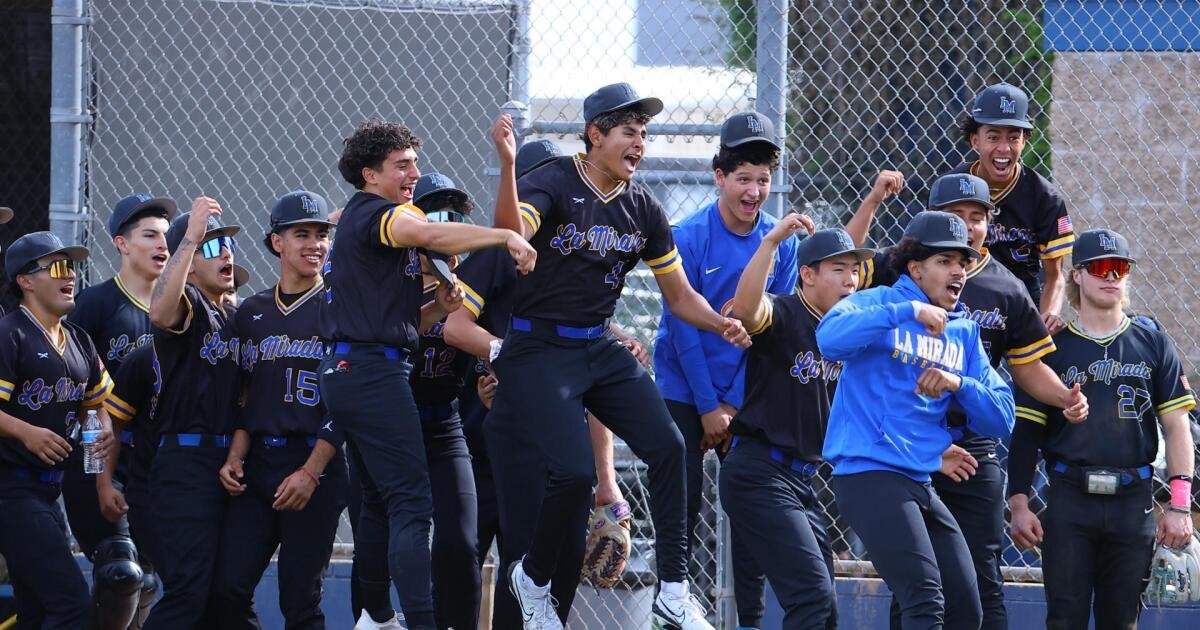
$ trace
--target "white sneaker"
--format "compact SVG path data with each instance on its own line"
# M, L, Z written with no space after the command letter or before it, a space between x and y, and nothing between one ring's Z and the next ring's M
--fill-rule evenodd
M668 593L666 589L661 589L653 604L652 611L653 625L656 629L660 628L666 630L714 630L705 617L703 609L699 602L691 593L686 591L686 582L685 589L686 595L682 596Z
M523 559L514 563L510 571L510 590L517 601L522 613L524 630L563 630L563 625L557 615L556 609L557 603L550 593L550 584L540 587L535 584L523 571Z
M398 616L395 615L390 619L384 622L378 622L374 621L367 611L364 609L354 627L354 630L404 630L400 624Z

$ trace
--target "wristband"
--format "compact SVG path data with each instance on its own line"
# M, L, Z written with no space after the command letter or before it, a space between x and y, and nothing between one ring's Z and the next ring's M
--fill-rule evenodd
M310 471L302 466L298 470L306 474L309 478L313 480L314 484L319 486L320 482L319 478Z
M494 362L501 352L502 346L502 340L494 339L489 342L489 362Z
M1170 479L1169 482L1172 509L1179 508L1190 511L1192 482L1190 477L1179 475Z
M1191 511L1189 508L1183 507L1178 507L1173 505L1168 508L1169 513L1170 512L1190 515Z

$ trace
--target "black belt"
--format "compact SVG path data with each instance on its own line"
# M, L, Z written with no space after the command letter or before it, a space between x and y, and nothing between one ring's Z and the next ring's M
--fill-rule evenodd
M172 434L164 434L160 437L159 446L160 448L167 444L183 447L214 447L227 448L231 445L232 439L229 435L220 435L193 433L176 433Z

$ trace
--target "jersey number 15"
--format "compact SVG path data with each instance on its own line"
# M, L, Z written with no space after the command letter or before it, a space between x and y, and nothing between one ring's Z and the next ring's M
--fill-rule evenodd
M318 375L314 372L306 370L298 370L288 367L285 372L285 386L283 399L286 404L296 401L308 406L316 406L320 401L318 382Z

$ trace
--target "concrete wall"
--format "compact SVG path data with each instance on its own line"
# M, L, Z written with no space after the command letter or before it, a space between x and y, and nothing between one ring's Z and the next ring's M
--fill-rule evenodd
M1200 362L1200 279L1195 270L1200 248L1195 235L1200 195L1200 107L1200 55L1194 53L1154 52L1082 52L1055 55L1052 115L1053 178L1063 191L1077 232L1094 227L1116 228L1128 238L1139 260L1132 293L1133 308L1154 314L1166 326L1186 358L1185 369L1194 374Z

